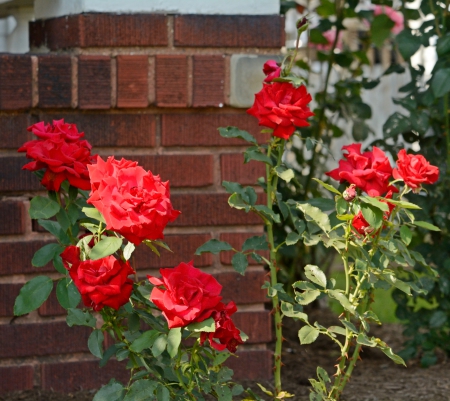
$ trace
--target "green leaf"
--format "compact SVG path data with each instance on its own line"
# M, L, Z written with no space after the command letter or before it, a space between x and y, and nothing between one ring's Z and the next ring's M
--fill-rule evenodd
M226 190L227 192L231 194L235 193L239 193L239 194L243 192L243 188L240 184L236 182L222 181L222 185Z
M370 339L363 333L359 333L357 339L357 343L359 343L359 344L371 347L375 347L377 346L377 342L372 339Z
M354 325L354 324L346 320L341 320L341 323L352 332L356 334L358 334L358 331Z
M53 265L56 270L60 273L62 274L66 274L67 272L62 262L60 255L56 255L53 259Z
M117 382L112 379L108 384L100 389L96 394L93 401L122 401L124 397L125 392L125 388L121 384Z
M275 213L268 207L264 205L256 205L252 207L261 214L263 215L270 220L276 223L280 223L280 217L279 215Z
M55 256L59 255L66 249L58 244L54 243L52 244L48 244L43 247L36 252L33 257L31 262L33 266L38 267L42 267L51 261L52 261Z
M423 221L414 221L414 225L419 227L433 231L441 231L439 227L433 225L433 224Z
M76 308L81 301L81 296L78 290L70 278L66 277L60 280L57 285L56 290L56 295L59 302L62 307L66 309L72 308Z
M148 401L154 399L154 392L158 385L157 382L146 379L142 379L134 382L131 386L123 401Z
M400 201L389 199L389 203L400 206L401 207L405 209L412 209L419 210L422 208L412 203L405 201Z
M274 169L278 177L279 177L288 183L294 178L294 173L292 169L286 169L286 168L282 166L279 166Z
M69 327L75 326L86 326L95 328L96 324L96 320L94 316L93 316L88 312L83 312L82 310L74 308L68 308L68 314L66 320Z
M56 218L62 229L62 230L66 232L69 228L71 226L71 222L65 210L61 208L57 214L56 213Z
M101 359L103 356L103 346L104 336L101 330L94 330L89 337L88 342L88 347L91 353L95 356Z
M245 210L247 213L250 209L250 207L249 202L247 202L243 199L241 195L237 193L234 193L229 197L228 202L229 206L233 208L235 208L239 210Z
M361 204L361 211L365 219L369 224L372 228L377 229L382 226L383 220L383 213L379 208L375 207L370 204Z
M297 203L297 208L301 210L305 215L306 218L309 218L309 221L314 221L323 231L327 232L331 231L331 227L329 218L327 214L323 212L317 207L311 205L307 203L302 203L304 204Z
M215 322L213 318L209 318L201 322L193 323L189 324L191 325L186 326L186 329L193 332L215 332L216 328L215 326Z
M312 281L314 283L326 288L327 284L327 280L325 275L321 269L317 266L307 264L304 269L306 277Z
M321 293L319 290L313 290L309 291L309 290L299 294L297 294L295 298L296 302L300 304L301 305L307 305L314 301Z
M94 246L89 253L89 258L92 260L97 260L113 254L121 247L122 243L122 239L115 237L109 237L103 236L101 240L96 244Z
M233 255L232 260L232 265L235 271L241 274L243 276L248 265L248 263L247 256L240 252L238 252Z
M45 220L39 219L38 222L41 226L56 237L61 243L69 245L71 242L70 238L67 235L62 229L59 223L55 221Z
M367 196L360 196L359 199L363 202L371 205L379 209L384 212L389 212L389 208L387 203L381 201L375 198Z
M328 290L328 292L329 296L335 299L347 310L353 314L355 314L355 308L350 302L348 299L341 291L337 290Z
M244 252L250 250L269 250L268 245L265 234L261 236L254 236L246 239L242 247L242 251Z
M294 310L295 306L287 302L282 301L281 304L281 311L283 314L285 316L293 318L297 318L307 323L308 319L308 315L304 313L300 311L298 311Z
M83 207L82 210L83 213L88 217L106 224L106 222L101 214L96 208L90 207Z
M157 389L156 396L157 401L170 401L170 393L169 391L164 385L160 384Z
M390 274L389 272L383 271L382 275L385 280L386 281L393 286L394 286L404 292L408 295L411 295L411 286L407 283L397 278L394 274Z
M14 308L14 316L20 316L26 314L40 307L47 299L53 288L53 283L52 279L46 276L38 276L27 282L21 289L20 292L15 301Z
M386 121L383 126L383 132L385 138L395 137L401 134L410 130L410 119L403 115L398 112L394 112Z
M395 39L398 45L398 50L404 59L407 60L416 53L419 49L422 43L421 41L421 37L413 35L409 29L405 29L397 35Z
M31 200L30 205L29 214L32 219L47 219L53 217L60 209L60 205L56 202L46 197L36 196Z
M397 364L400 364L406 366L405 362L404 361L399 355L394 354L391 348L386 346L386 347L379 346L379 347L384 354L386 355Z
M272 160L257 147L252 147L247 149L244 153L244 163L247 163L252 160L260 161L265 163L271 166L273 166L273 164Z
M123 252L123 256L126 261L129 260L132 254L135 249L135 245L131 242L128 242L126 246L124 247Z
M445 325L447 321L448 317L446 313L442 310L439 310L434 312L431 316L429 321L430 327L430 328L434 329L439 328Z
M181 335L181 328L174 328L169 331L169 333L167 339L167 350L172 359L173 358L177 355L179 346L180 345L182 336Z
M152 353L154 357L157 357L163 353L166 348L167 344L167 335L163 334L165 335L159 335L154 342L152 348Z
M217 353L213 361L213 362L212 366L215 367L220 365L226 361L231 355L229 352L219 352L221 353Z
M443 97L445 95L450 91L450 68L444 68L446 69L441 69L436 72L433 76L431 82L431 86L434 96L437 98Z
M154 342L159 335L159 332L155 330L150 330L145 332L139 337L133 341L130 347L129 347L131 351L138 353L142 352L145 349L150 349L152 346Z
M286 245L288 245L288 246L296 244L302 237L298 234L294 232L291 232L287 235L286 240Z
M319 334L319 330L313 327L308 326L304 326L300 330L299 329L298 336L302 345L313 343L317 338Z
M394 27L394 23L388 16L384 14L379 15L375 16L370 27L371 38L373 43L379 48L381 48L385 41L390 35L390 30Z
M347 332L346 331L343 327L337 326L331 326L326 329L330 332L338 334L343 335L345 336Z
M407 245L409 245L411 241L412 237L412 233L410 229L406 226L405 225L401 227L400 231L400 235L403 242Z
M239 138L251 143L256 144L258 144L257 143L256 139L252 135L245 131L239 129L236 127L231 126L224 128L222 127L218 128L219 132L222 137L229 138Z
M342 195L338 190L331 185L324 182L316 178L313 178L313 180L317 182L322 186L328 190L340 196Z
M436 49L438 56L442 57L443 56L448 53L450 53L450 34L448 31L446 35L441 37L437 40Z
M204 244L202 245L196 250L195 255L200 255L203 253L210 253L217 254L220 252L225 251L229 251L233 249L231 245L229 243L215 239L211 239Z

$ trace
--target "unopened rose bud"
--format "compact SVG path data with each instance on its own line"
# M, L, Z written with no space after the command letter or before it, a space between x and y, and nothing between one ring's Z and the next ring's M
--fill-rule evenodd
M300 34L308 29L309 25L309 22L307 18L306 17L302 17L304 18L298 20L296 24L297 29L298 33L299 34Z
M350 202L355 198L357 194L356 190L356 186L353 184L351 184L343 193L343 197L345 201Z

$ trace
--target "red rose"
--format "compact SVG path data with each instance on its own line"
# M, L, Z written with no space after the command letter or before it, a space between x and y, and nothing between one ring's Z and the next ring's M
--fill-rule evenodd
M352 221L352 225L359 234L364 235L372 233L374 229L370 225L366 220L360 210L354 217ZM388 205L389 210L383 213L383 219L388 220L390 216L392 211L396 206L385 199L391 199L393 194L392 195L392 191L389 191L385 198L380 200L382 202Z
M226 305L222 303L219 303L212 315L215 322L215 332L211 333L202 332L200 338L200 344L203 345L206 340L209 340L210 346L218 351L222 351L226 348L232 353L236 352L237 346L244 343L240 335L240 331L236 328L230 316L238 310L235 303L231 301ZM214 340L215 338L218 342Z
M343 156L348 160L340 160L338 168L326 173L327 175L341 183L348 182L355 185L360 189L364 191L370 196L381 196L389 190L395 192L399 192L395 187L389 186L389 180L392 175L392 168L388 158L382 150L374 146L371 152L368 151L361 154L361 144L354 144L342 147L349 152Z
M287 140L294 132L297 127L310 126L306 119L315 114L310 111L307 105L312 99L304 85L297 88L286 82L274 82L270 84L264 84L262 90L255 95L255 100L254 105L246 112L256 117L259 121L259 125L274 129L273 135Z
M276 78L280 77L281 71L281 67L277 64L275 60L268 60L264 65L263 67L263 71L266 76L266 77L263 82L270 82L275 78Z
M406 154L406 150L402 149L398 154L397 164L398 168L393 170L393 175L395 179L403 179L406 185L413 189L420 188L422 183L429 184L433 184L439 179L439 171L438 167L432 165L421 155Z
M161 279L155 277L147 276L150 282L157 286L165 286L163 289L155 287L151 292L150 299L162 312L168 322L169 328L183 327L193 322L200 322L210 317L221 298L220 294L222 287L212 275L204 273L196 268L190 263L181 263L175 268L160 269Z
M343 193L343 197L345 201L350 202L354 200L354 199L357 195L356 186L353 184L351 184Z
M65 250L59 255L61 256L64 267L68 270L73 266L79 265L80 261L80 248L72 245L65 248Z
M88 166L89 170L92 188L88 202L97 208L103 216L107 224L107 229L117 232L136 245L147 239L152 240L164 238L163 231L168 222L174 221L180 212L173 209L170 199L169 182L162 182L159 176L155 176L149 171L147 172L135 162L124 159L117 161L113 156L104 161L98 156L97 164Z
M81 295L85 306L92 307L96 312L104 308L102 307L108 306L116 310L128 302L131 293L133 289L133 281L127 277L135 272L127 262L120 261L111 255L101 259L94 260L79 261L79 263L72 263L69 272L70 276ZM68 247L61 256L70 248L77 248L75 247ZM63 264L67 267L66 262Z
M18 152L26 152L26 157L34 160L21 168L33 171L46 169L41 182L49 191L58 191L62 182L67 179L71 185L80 189L86 190L90 189L89 174L86 166L93 162L93 157L90 152L92 147L86 140L80 140L85 134L78 132L76 125L64 123L64 120L54 120L53 125L40 122L29 127L27 131L31 131L41 139L26 142L23 146L19 148Z

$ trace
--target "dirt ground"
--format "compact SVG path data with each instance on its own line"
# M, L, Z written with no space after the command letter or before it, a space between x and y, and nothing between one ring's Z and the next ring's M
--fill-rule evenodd
M450 401L450 360L442 356L438 364L428 369L421 368L416 361L410 361L407 368L397 365L381 352L366 347L361 355L363 361L359 361L341 399L343 401ZM328 338L321 336L315 343L305 346L299 346L297 334L301 324L285 318L284 336L286 340L284 347L283 364L283 389L295 395L291 400L307 401L309 397L309 385L308 378L315 378L317 365L323 367L331 376L335 371L333 366L338 356L338 350ZM88 391L66 394L59 394L46 391L24 391L0 395L0 401L91 401L96 391ZM380 327L373 327L371 334L382 339L392 347L394 351L399 350L403 341L402 334L402 327L397 324L387 324ZM334 324L332 315L325 309L319 309L310 313L310 321L317 321L325 326ZM272 390L272 384L268 382L262 384L267 388ZM255 389L254 383L243 383L245 387L250 386Z

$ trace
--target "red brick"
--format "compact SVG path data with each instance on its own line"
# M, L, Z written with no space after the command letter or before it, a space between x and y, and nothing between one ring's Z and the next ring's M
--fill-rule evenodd
M237 328L238 328L244 332L249 338L246 342L250 344L257 343L264 343L272 340L272 320L269 311L249 311L245 312L238 312L231 317Z
M155 71L156 75L156 105L162 107L186 107L188 100L188 74L187 57L182 55L157 55Z
M148 72L149 64L147 56L133 56L124 55L120 56L117 56L117 108L148 107Z
M272 352L268 350L238 350L237 354L238 358L229 357L225 364L234 371L233 379L238 380L253 380L251 381L266 379L271 379L273 375L273 369Z
M133 46L166 46L168 42L167 16L154 14L138 14L130 15L102 14L85 14L74 16L67 16L40 21L30 22L30 43L32 47L46 46L51 50L78 47L110 47Z
M223 302L233 301L237 304L242 304L261 303L267 301L266 290L261 289L261 287L266 279L267 280L266 272L261 270L262 271L252 271L248 272L243 276L234 272L227 272L216 274L214 275L218 281L223 287L221 295L223 296Z
M98 361L92 361L69 362L51 363L46 363L41 365L41 372L42 388L45 390L52 390L58 392L65 392L90 389L97 389L106 384L113 378L123 383L127 383L130 377L129 370L126 369L126 363L121 363L111 359L103 368L99 368Z
M0 393L4 393L12 391L29 390L33 388L34 370L32 366L26 365L21 366L4 366L0 367Z
M225 66L225 58L221 55L216 56L196 55L193 58L193 107L200 107L211 106L222 107L225 101L224 96Z
M31 261L35 252L45 245L55 241L49 241L35 240L33 241L25 241L3 242L0 243L0 275L7 275L27 273L45 272L54 271L52 264L50 263L44 267L36 268L31 265Z
M176 15L174 27L174 42L175 46L199 47L246 47L269 48L279 48L283 46L285 41L284 26L284 18L278 15L266 16L255 16L223 15L219 16L209 15Z
M183 262L188 262L194 260L194 267L204 267L212 265L212 254L204 254L200 256L194 256L196 249L212 238L209 234L184 234L182 235L167 235L164 240L173 252L172 253L160 248L161 257L159 257L148 248L143 245L137 248L134 254L135 258L134 262L137 269L143 269L167 267L174 267Z
M28 217L26 213L25 207L23 203L15 201L0 201L0 235L23 234L25 231L25 222Z
M4 115L0 116L0 147L3 149L14 149L16 150L28 141L36 138L33 134L27 131L27 128L38 121L35 117L28 114L19 114L17 115Z
M38 179L33 173L27 170L22 170L22 167L32 160L22 157L15 157L7 156L5 157L0 157L0 162L1 166L0 173L0 192L7 192L28 191L44 189L43 188Z
M242 154L223 154L221 157L221 179L227 181L238 182L243 185L255 185L259 177L265 177L265 164L261 162L253 161L244 164L244 159Z
M0 56L0 110L13 110L30 108L32 105L32 92L31 88L32 76L31 57L28 55L18 55L4 54Z
M22 324L8 324L0 325L0 335L3 344L14 344L14 347L0 347L0 358L13 358L31 356L40 356L84 352L88 351L87 342L89 336L92 330L90 328L78 326L69 327L65 322L54 322L50 323Z
M39 107L49 107L60 108L65 107L67 108L71 107L72 97L72 64L70 56L58 55L47 55L38 57L39 68L38 73Z
M213 155L159 155L151 156L134 155L124 157L136 161L146 169L152 171L154 175L159 175L163 181L169 180L171 187L201 187L208 186L213 184Z
M171 223L171 226L209 226L232 225L256 225L261 224L261 220L257 215L250 213L246 213L242 210L232 209L228 204L229 194L207 193L209 194L176 194L171 196L173 205L177 210L181 210L182 214L175 221Z
M87 113L60 113L56 114L40 113L40 119L50 123L54 120L63 118L67 122L72 123L77 125L79 131L85 133L85 137L92 146L97 147L155 147L156 116L149 114L131 114L119 113L121 114L100 113L96 112L95 114Z
M220 236L220 240L230 243L236 250L241 250L245 240L251 237L256 236L261 236L265 234L261 232L258 233L256 232L254 233L222 233ZM231 265L231 261L234 254L234 251L229 251L225 252L220 252L220 260L222 264L227 265ZM268 251L257 251L257 253L269 258ZM252 265L257 265L258 263L251 258L249 258L249 263Z
M10 317L14 316L13 309L16 297L19 293L20 289L22 288L23 284L0 284L0 317ZM1 389L1 384L0 387Z
M67 313L65 309L60 305L58 300L56 296L56 292L54 291L53 290L49 297L42 305L38 310L39 315L44 317L49 316L53 316L66 315Z
M162 146L244 146L250 144L240 139L222 138L218 131L218 127L236 126L240 129L245 130L256 136L258 142L263 143L269 139L269 135L265 134L259 134L260 128L255 118L246 114L211 114L210 112L203 114L198 113L180 114L166 114L162 116Z
M78 101L80 109L109 109L111 106L111 61L109 56L79 56L78 69Z

